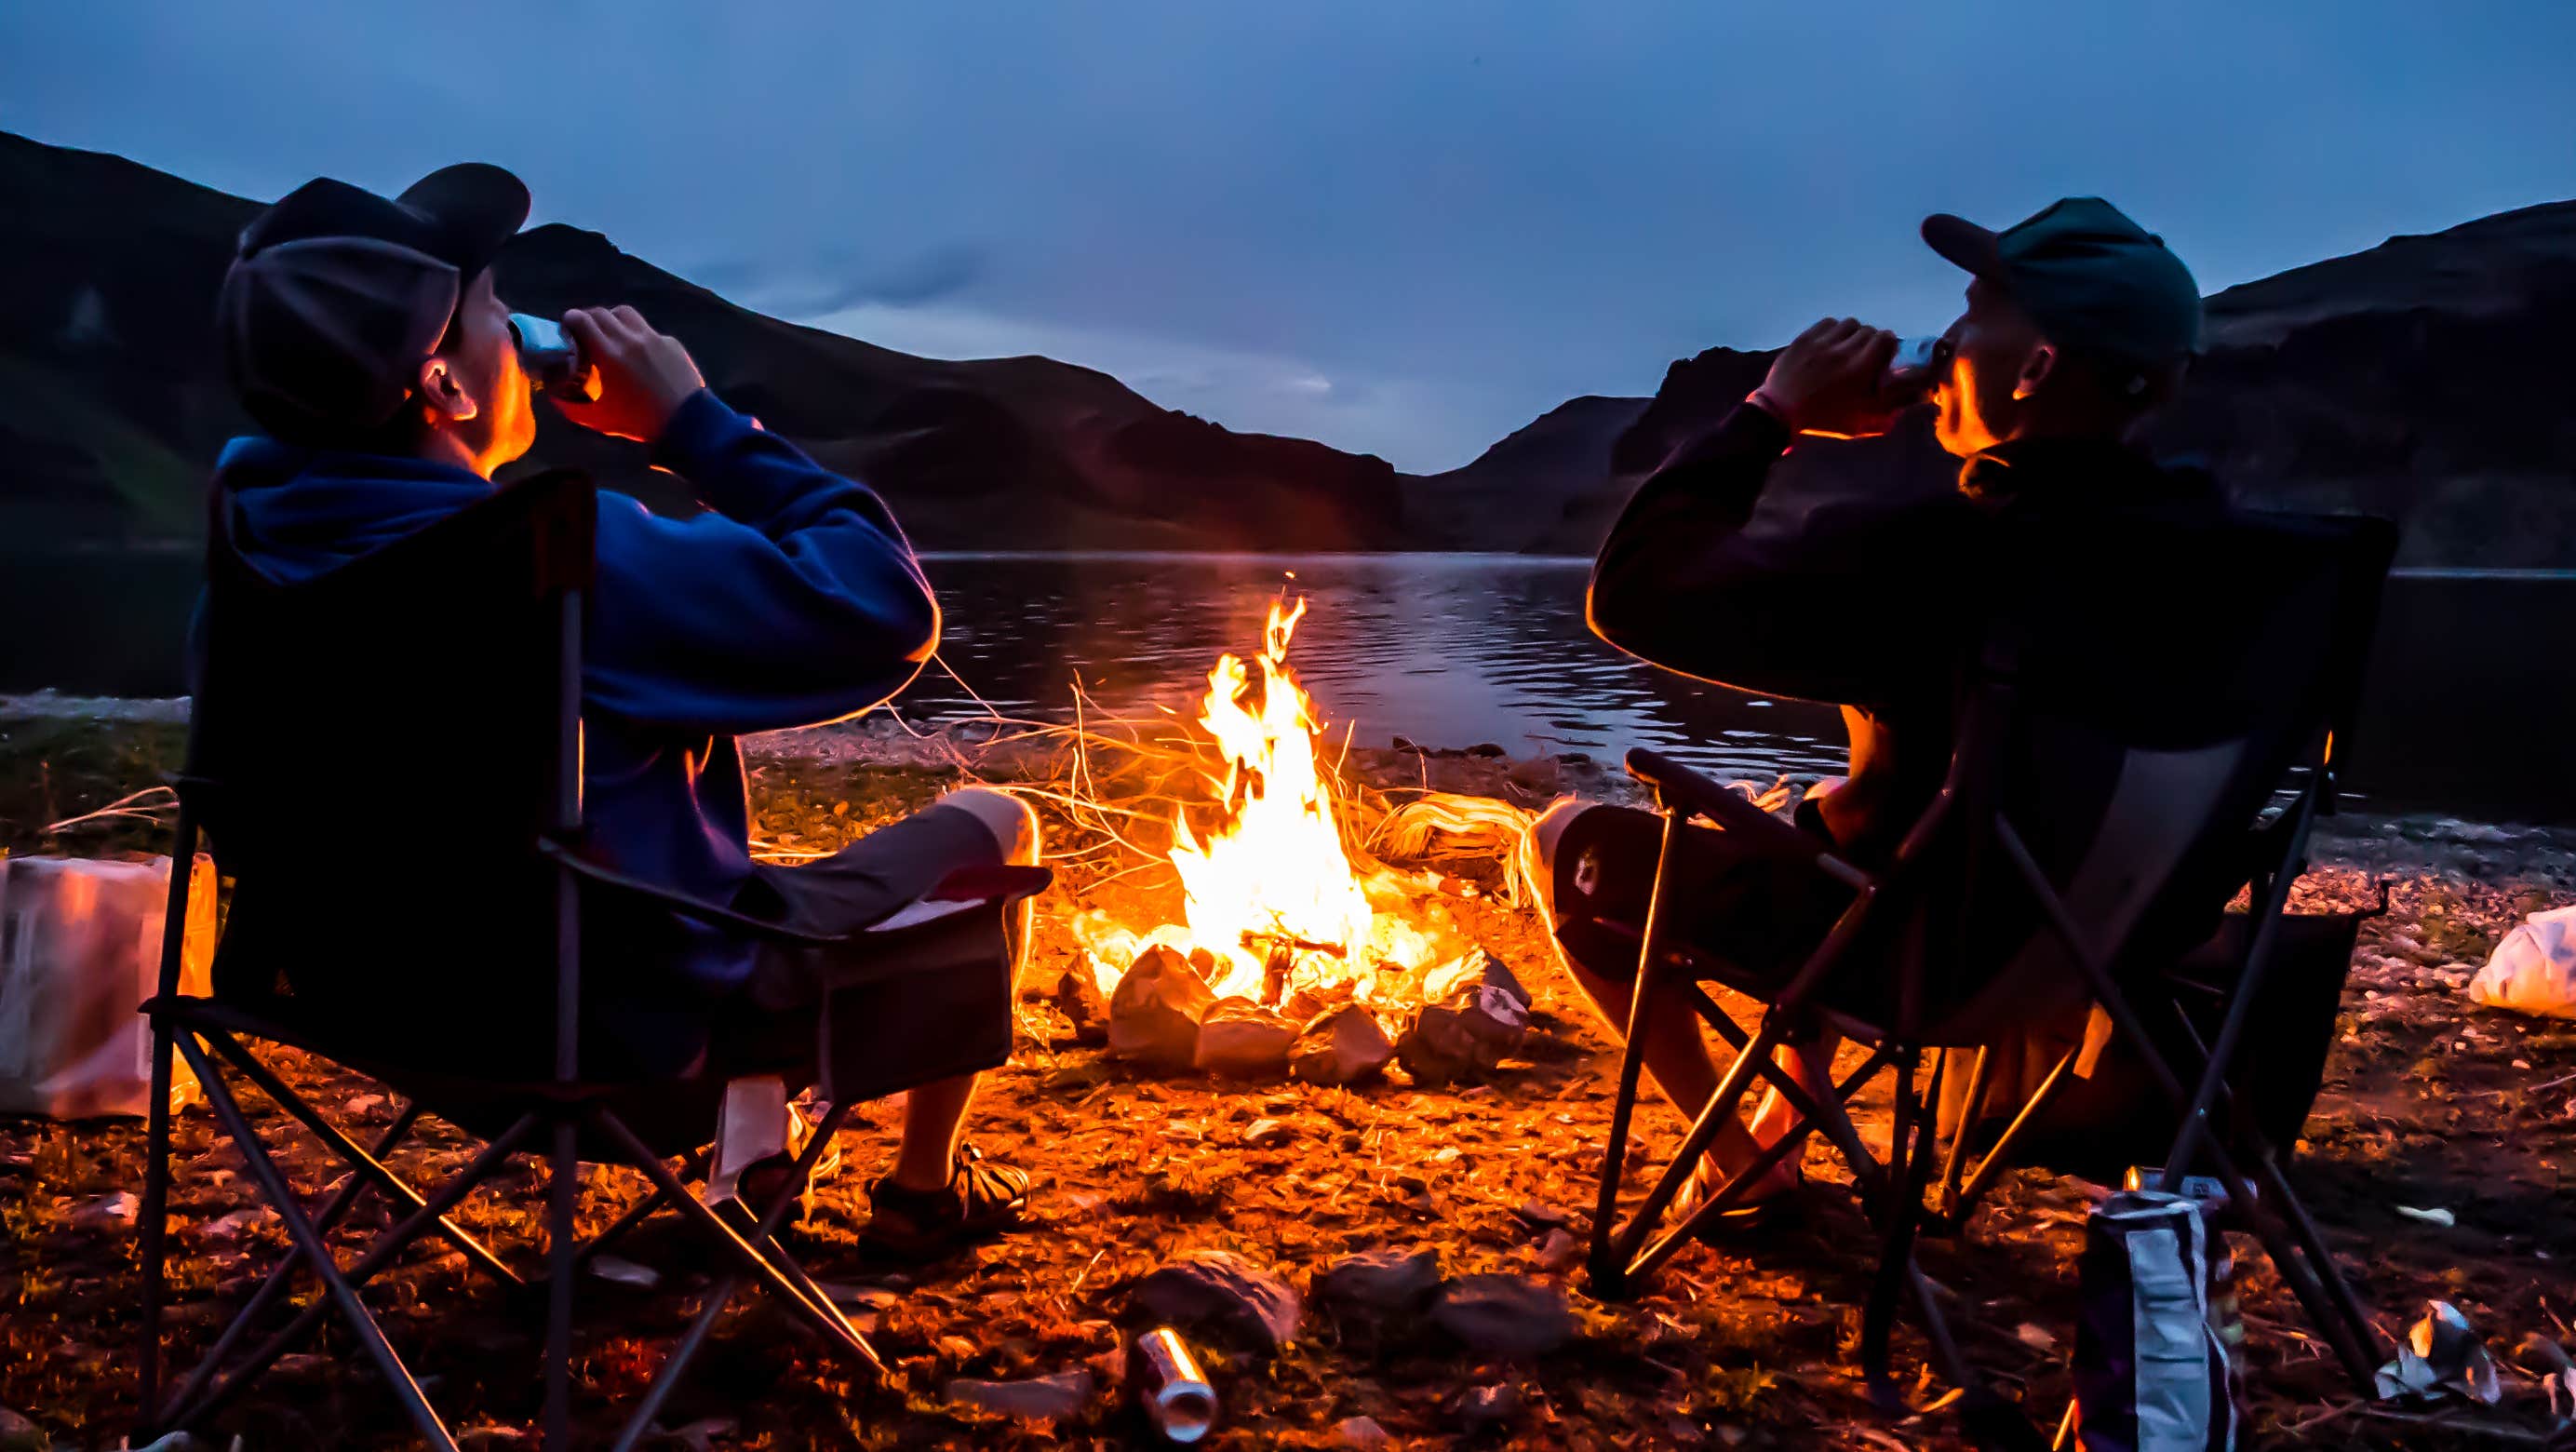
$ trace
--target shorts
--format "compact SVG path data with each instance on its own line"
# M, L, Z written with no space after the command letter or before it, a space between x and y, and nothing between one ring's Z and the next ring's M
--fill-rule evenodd
M846 1055L857 1051L878 1058L881 1069L908 1057L902 1042L935 1056L942 1046L995 1039L1007 1051L1019 912L976 910L959 914L925 939L911 940L899 964L877 951L767 943L757 945L750 979L718 1012L709 1059L729 1068L820 1059L827 1079L866 1080L877 1076L847 1071ZM735 900L738 908L808 933L852 933L923 897L954 871L1002 864L1004 850L984 822L961 808L935 805L869 833L829 857L801 865L760 864ZM846 1060L843 1074L831 1074L834 1059Z
M1853 891L1804 860L1760 848L1744 835L1694 823L1685 827L1666 881L1670 932L1694 956L1700 976L1755 994L1782 986L1820 943L1853 899ZM1545 870L1550 912L1560 942L1584 969L1606 979L1633 979L1660 853L1664 818L1634 807L1591 806L1568 819ZM1809 812L1803 828L1818 831Z

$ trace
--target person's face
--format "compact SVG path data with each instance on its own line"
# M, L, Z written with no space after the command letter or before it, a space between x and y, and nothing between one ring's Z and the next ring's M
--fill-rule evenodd
M531 385L519 363L506 305L498 298L488 269L473 280L459 306L459 325L455 347L434 357L425 368L425 399L478 472L488 477L498 468L524 455L535 440Z
M1966 293L1966 310L1946 331L1953 350L1950 369L1934 390L1936 440L1946 452L1964 459L2018 435L2023 425L2028 392L2046 374L2052 356L2045 340L2029 317L1997 289L1980 279L1971 281Z

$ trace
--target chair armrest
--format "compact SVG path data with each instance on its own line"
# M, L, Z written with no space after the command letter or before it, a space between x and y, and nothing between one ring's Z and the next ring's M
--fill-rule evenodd
M617 871L590 861L554 838L540 838L540 855L601 886L658 904L682 916L713 925L722 925L766 941L809 946L843 945L858 941L879 923L914 905L899 902L878 918L842 934L807 933ZM1003 903L1042 891L1052 883L1052 872L1045 868L1006 865L955 872L932 888L921 901Z
M1829 850L1827 844L1757 806L1732 789L1661 754L1638 747L1626 753L1625 764L1631 775L1650 786L1665 809L1704 817L1725 830L1746 834L1767 850L1783 856L1814 862L1822 871L1858 889L1869 884L1869 876Z
M610 869L585 859L574 850L551 838L539 839L538 853L586 880L607 888L660 905L682 916L711 925L720 925L772 942L812 946L832 945L845 941L844 935L820 935L803 932Z

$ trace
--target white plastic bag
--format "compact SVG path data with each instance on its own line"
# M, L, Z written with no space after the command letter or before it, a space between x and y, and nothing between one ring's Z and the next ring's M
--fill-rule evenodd
M2576 906L2535 914L2509 932L2466 988L2475 1003L2543 1016L2576 1018Z
M138 1007L157 987L169 866L166 856L132 862L42 857L0 858L0 1111L63 1118L146 1114L150 1099L150 1030ZM192 872L182 992L204 994L215 931L214 871L211 859L199 856ZM199 1088L184 1062L174 1064L170 1106L175 1110L194 1100Z

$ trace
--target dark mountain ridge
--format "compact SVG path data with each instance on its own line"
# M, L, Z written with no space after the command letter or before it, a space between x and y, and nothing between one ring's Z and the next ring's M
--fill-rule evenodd
M498 266L504 294L531 312L626 301L687 342L720 393L827 462L877 485L926 548L1467 549L1589 554L1629 490L1686 433L1729 407L1758 381L1772 354L1719 348L1673 363L1653 398L1580 397L1556 407L1459 468L1421 477L1308 440L1244 433L1152 403L1107 374L1041 357L949 361L921 358L755 313L619 250L600 234L549 224L513 240ZM2566 407L2566 339L2576 335L2576 201L2520 209L2233 287L2209 299L2212 346L2182 398L2153 424L2151 446L2206 461L2242 497L2263 503L2390 513L2406 524L2406 564L2576 568L2576 411ZM239 229L260 206L123 159L0 136L0 397L0 538L23 550L185 539L195 535L204 470L224 438L249 427L221 378L210 306ZM1884 440L1801 445L1781 470L1781 508L1821 492L1944 487L1953 470L1919 422ZM641 449L566 426L545 410L532 467L573 462L665 509L690 508L679 484L645 469Z

